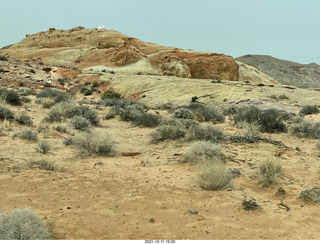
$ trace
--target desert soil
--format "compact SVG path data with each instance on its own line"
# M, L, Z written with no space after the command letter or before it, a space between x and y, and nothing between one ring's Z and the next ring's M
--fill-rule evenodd
M14 208L30 207L40 214L53 231L56 239L108 240L113 239L191 239L195 240L230 239L320 239L320 221L317 204L306 203L299 198L300 191L319 186L319 164L318 153L315 147L315 140L296 138L287 134L264 134L265 137L281 141L289 148L280 147L267 143L242 143L222 144L226 155L233 158L227 162L227 167L240 169L241 176L233 180L231 187L217 191L202 190L198 182L198 168L188 163L183 163L181 155L191 142L175 141L150 144L150 133L153 129L134 127L129 123L116 118L109 120L101 120L101 125L97 130L111 135L116 142L119 150L127 155L137 152L133 156L105 157L83 157L71 147L62 145L63 139L71 136L51 130L47 138L43 133L38 133L39 139L47 142L53 147L48 156L64 166L63 172L51 172L28 167L28 161L42 156L34 150L37 143L10 137L24 127L13 122L9 125L3 122L4 129L0 136L0 212L10 211ZM278 186L263 188L254 177L255 164L268 155L278 155L284 174ZM34 103L35 96L26 113L33 119L34 131L49 110ZM241 203L246 199L254 199L261 206L261 210L246 212ZM238 130L228 118L225 123L216 125L223 129L226 134L234 134ZM276 194L280 186L286 192L283 202L290 207L289 211L279 204L282 197ZM17 114L25 112L24 107L9 107ZM101 116L105 114L107 108L101 107L98 111ZM191 209L197 210L199 214L190 214ZM320 120L316 115L308 119Z

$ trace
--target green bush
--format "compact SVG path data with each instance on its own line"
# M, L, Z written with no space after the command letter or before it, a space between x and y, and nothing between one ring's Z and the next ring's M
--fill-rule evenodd
M18 137L18 138L32 141L37 141L38 139L37 133L33 132L31 129L27 128L28 129L25 129L13 135L13 138Z
M97 126L99 125L99 122L100 120L96 111L87 106L75 106L77 107L72 107L71 109L67 111L67 117L72 118L76 116L78 116L86 119L89 120L92 125Z
M49 114L45 117L44 121L47 122L53 123L54 122L60 122L63 118L72 117L71 115L70 117L71 112L74 108L76 106L74 103L70 102L60 102L58 103L57 103L50 108Z
M45 223L43 223L40 216L30 208L26 208L24 209L15 209L8 213L4 213L0 214L0 240L51 240L52 236L48 228Z
M29 127L33 125L33 123L31 117L25 114L24 114L17 116L15 119L19 124L29 126Z
M245 107L237 108L237 113L234 113L232 117L235 123L237 124L242 121L247 121L245 122L251 123L259 121L261 110L255 106L243 106Z
M219 127L209 124L203 124L205 125L199 124L201 125L195 126L193 127L188 130L187 140L191 141L195 140L199 140L215 142L220 142L224 140L225 138L225 136L221 129Z
M42 154L46 154L51 150L51 146L45 141L40 141L42 142L39 142L36 148L36 151L42 153Z
M76 116L72 118L69 122L71 126L75 129L83 131L90 129L91 125L90 121L88 119L78 116Z
M316 139L320 139L320 123L309 122L304 120L302 120L298 122L300 123L292 124L289 128L289 133L296 136L300 137Z
M198 142L193 142L186 150L184 154L184 157L185 161L189 162L192 164L196 164L200 163L204 161L215 161L224 162L225 160L225 156L223 152L222 147L218 144L213 143L206 141L196 141Z
M8 108L0 104L0 119L8 119L6 120L13 119L14 117L14 113Z
M188 109L184 108L180 108L176 109L173 115L174 118L189 119L194 119L195 117L194 113Z
M144 110L145 110L144 107L143 107L138 104L131 104L133 105L129 105L122 108L118 107L116 107L116 113L120 115L120 119L123 121L133 121L137 119L137 117L145 113Z
M117 150L114 142L110 136L96 131L92 131L88 132L85 132L78 136L72 138L71 145L72 145L82 153L86 154L87 155L100 155L111 156L111 157L119 155L118 150Z
M267 157L267 158L261 161L258 165L256 173L257 180L261 183L263 187L267 187L273 184L278 184L278 178L281 176L282 172L282 166L277 163L277 159L273 157Z
M117 99L121 98L121 94L118 93L112 90L108 90L104 91L101 95L101 99Z
M147 113L143 113L136 116L133 120L133 124L136 126L144 127L153 128L159 125L161 121L161 117L158 115L151 114Z
M308 105L304 107L300 110L300 114L306 115L315 114L319 113L319 110L317 106L314 106Z
M225 121L225 118L223 114L216 109L212 107L209 107L203 104L195 102L191 102L188 106L182 106L178 108L184 108L189 110L192 111L195 116L196 119L202 121L200 120L209 121L214 121L221 122L221 123Z

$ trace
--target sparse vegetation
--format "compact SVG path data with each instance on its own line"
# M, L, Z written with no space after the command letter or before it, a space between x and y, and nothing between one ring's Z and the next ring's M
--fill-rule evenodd
M17 106L22 105L22 102L20 96L16 91L7 89L5 88L1 88L0 91L0 96L3 100L7 102L8 104Z
M50 240L52 237L48 227L46 225L41 219L39 215L30 208L20 209L16 208L9 213L4 213L0 214L0 239L3 240Z
M71 126L75 129L83 131L88 130L90 129L91 125L90 121L88 119L78 116L76 116L72 118L69 122Z
M187 130L183 127L185 126L180 126L172 124L164 124L166 125L161 125L158 127L150 134L152 138L151 143L158 143L162 141L169 140L175 140L183 138L186 134Z
M1 104L0 105L0 119L5 120L15 119L14 118L14 114L10 109L6 107Z
M37 133L32 131L30 128L26 128L28 129L25 129L17 133L16 133L12 136L13 138L18 137L18 138L27 140L32 141L37 141L38 139Z
M301 137L316 139L320 139L320 123L311 122L303 120L300 120L299 123L292 124L289 128L289 133L296 136Z
M44 158L40 159L32 160L30 162L30 166L33 167L38 168L42 170L51 171L56 171L54 172L60 171L62 170L62 166L57 164L57 163L48 159Z
M194 141L194 140L198 140L209 141L217 143L223 141L225 138L225 136L223 132L219 127L209 124L203 124L205 125L200 124L200 125L192 127L188 130L187 140Z
M304 107L300 110L300 114L304 115L317 114L320 112L317 106L308 105Z
M101 99L117 99L121 98L121 94L118 93L112 90L108 90L104 91L101 95Z
M230 170L222 163L218 160L215 159L214 161L208 160L210 161L202 161L199 165L200 172L199 177L200 184L201 188L208 190L219 190L230 186L231 185L232 177Z
M176 109L173 115L174 118L189 119L194 119L195 117L194 113L188 109L184 108L180 108Z
M199 141L197 142L193 142L186 150L184 154L184 157L185 161L189 162L192 164L196 164L200 163L204 161L210 161L214 162L218 161L219 162L224 162L225 160L225 156L222 149L221 145L205 141Z
M63 91L57 89L51 88L53 89L46 89L36 95L37 98L50 98L54 99L55 103L64 102L62 101L67 101L71 100L71 96L67 93Z
M254 142L254 139L259 136L260 132L259 134L260 129L260 125L256 122L249 123L245 121L241 122L243 123L239 123L239 125L242 129L242 131L241 133L245 140L249 142Z
M33 125L33 123L31 117L25 114L22 114L18 116L15 119L19 124L29 126L29 127Z
M43 108L49 108L51 107L56 103L54 99L52 98L42 98L40 101L41 104Z
M212 107L207 106L203 104L195 102L191 102L188 106L181 106L180 108L188 109L189 110L193 112L194 116L194 118L200 122L203 121L214 121L219 122L221 123L225 121L225 118L223 114L216 109Z
M96 131L91 131L89 132L85 132L78 136L73 137L71 141L71 145L72 145L82 153L84 154L91 155L100 155L109 156L113 157L118 155L119 154L117 149L115 145L115 143L109 135L100 133Z
M318 188L310 188L312 189L308 189L301 192L299 196L300 198L307 202L316 203L320 202L320 189Z
M274 184L278 184L278 179L281 175L282 173L282 169L281 165L277 163L277 158L273 157L270 156L262 160L258 165L256 173L256 176L259 182L260 183L261 183L263 187L267 187Z
M153 128L159 125L161 121L161 117L158 115L147 113L143 113L136 116L133 121L133 124L136 126L144 127Z
M42 153L42 154L46 154L51 150L51 146L45 141L40 141L37 146L36 149L36 151Z

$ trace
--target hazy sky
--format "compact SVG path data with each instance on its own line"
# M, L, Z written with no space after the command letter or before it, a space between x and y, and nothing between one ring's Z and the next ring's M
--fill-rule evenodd
M248 54L266 54L279 58L302 63L320 62L320 0L158 0L53 0L49 1L39 0L8 0L1 1L0 28L0 47L18 42L23 39L25 35L47 30L51 27L58 29L68 29L78 26L89 28L98 26L119 31L125 34L139 39L164 45L209 52L222 53L236 57Z

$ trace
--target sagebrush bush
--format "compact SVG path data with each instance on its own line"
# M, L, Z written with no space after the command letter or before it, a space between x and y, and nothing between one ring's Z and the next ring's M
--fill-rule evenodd
M63 118L67 118L71 112L74 107L76 106L74 103L70 102L61 102L57 103L51 107L49 112L44 121L47 122L53 123L54 122L60 122Z
M61 133L73 134L66 125L62 124L59 124L55 127L54 128L55 130Z
M49 108L51 107L56 103L54 99L52 98L41 98L40 103L41 104L43 108Z
M19 132L14 134L13 137L13 138L18 137L18 138L32 141L37 141L38 139L37 133L32 131L32 130L28 128L26 129L25 129Z
M133 124L136 126L144 127L153 128L159 125L161 121L161 117L158 115L147 113L143 113L138 115L133 119Z
M201 188L208 190L219 190L230 186L231 184L232 179L232 175L230 171L225 165L225 164L218 161L204 161L199 164L200 173L199 176L199 181Z
M31 160L30 162L30 166L33 167L38 168L42 170L51 171L56 171L54 172L62 171L62 166L57 164L55 161L51 161L50 159L42 158L43 159L39 159Z
M69 122L71 126L75 129L83 131L88 130L90 129L91 125L90 121L88 119L78 116L76 116L72 118Z
M117 107L116 105L116 112L120 115L120 119L123 121L133 121L139 116L145 113L145 108L142 106L138 104L131 104L133 105L128 105L124 107Z
M176 140L184 137L185 136L187 131L184 126L179 126L171 124L164 124L166 125L161 125L154 130L150 135L152 139L151 138L151 143L158 143L162 141L169 140Z
M42 154L46 154L51 150L51 146L45 141L40 141L37 146L36 149L36 151L42 153Z
M223 162L225 161L225 156L222 148L220 144L213 143L206 141L196 141L198 142L193 142L186 150L184 153L184 160L191 163L192 164L197 164L203 161L210 161L208 160Z
M94 131L91 131L87 132L83 132L81 135L73 137L71 141L71 145L78 149L81 153L89 155L102 155L109 156L113 157L119 155L118 151L115 145L115 143L109 135L100 133L101 132Z
M237 124L242 121L247 121L245 122L251 123L259 121L261 110L255 106L243 106L245 107L237 108L236 114L235 112L232 116L232 117L235 123Z
M278 180L282 173L282 168L280 164L278 163L276 158L271 156L264 159L257 165L256 176L257 180L261 183L263 187L267 187L273 184L278 184Z
M178 110L177 108L173 114L174 119L175 118L188 119L194 119L195 115L194 114L191 110L184 108L178 108Z
M0 119L5 119L7 120L14 119L14 113L8 108L0 104Z
M4 213L0 214L0 240L49 240L53 238L48 228L39 215L30 208L20 209L16 208L9 213Z
M15 92L17 91L7 89L5 88L1 88L0 91L0 97L8 103L8 104L13 105L22 105L21 99L19 93Z
M33 123L31 117L25 114L20 114L22 115L18 115L15 119L19 124L29 126L29 127L33 125Z
M209 124L200 124L200 125L189 128L187 138L187 140L193 141L194 140L199 140L215 142L220 142L224 140L225 138L225 136L223 132L219 127Z
M97 126L99 125L100 120L96 111L95 111L91 108L87 106L76 106L72 108L67 112L67 117L70 118L77 116L87 119L92 125Z
M179 108L184 108L189 110L192 111L195 117L194 118L200 121L214 121L221 122L221 123L225 121L225 118L223 114L216 109L212 107L207 106L203 104L195 102L191 102L188 106L182 106Z
M112 90L108 90L104 91L101 95L101 98L104 99L117 99L121 98L121 94L118 93Z
M316 203L320 202L320 189L318 188L310 188L312 189L307 189L301 192L299 196L299 197L305 201L309 202Z
M241 134L244 138L246 141L253 142L256 137L259 137L260 131L260 126L258 122L255 122L249 123L245 121L239 123L240 128L242 128Z
M300 110L300 114L306 115L313 114L318 114L319 112L319 110L317 106L308 105L304 107Z
M56 89L46 89L36 95L37 98L50 98L54 99L55 103L70 101L71 100L71 96L67 93L63 91Z
M320 139L320 124L319 122L315 123L316 122L311 122L303 120L302 120L298 123L292 124L289 128L289 133L296 136L301 137L316 139Z

